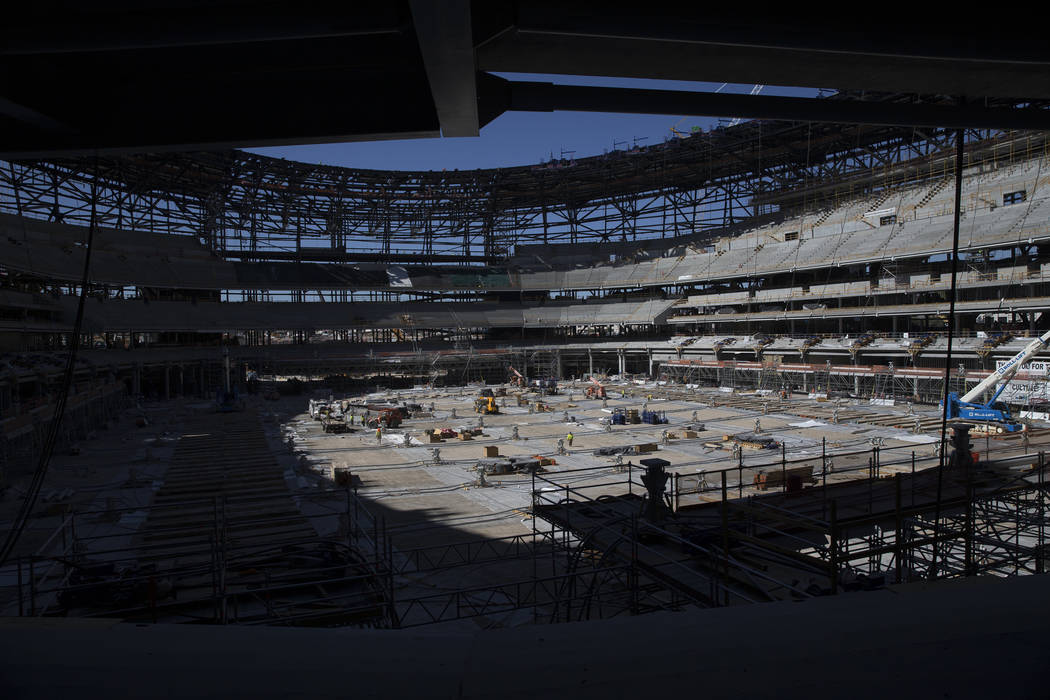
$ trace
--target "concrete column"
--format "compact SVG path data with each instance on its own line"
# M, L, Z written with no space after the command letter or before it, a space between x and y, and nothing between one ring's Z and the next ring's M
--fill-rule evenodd
M653 378L654 367L652 349L647 349L648 361L648 374L649 378Z
M164 398L167 400L171 398L171 369L170 365L164 364Z
M141 394L141 365L136 365L133 371L132 393L137 396L137 395Z
M562 355L560 350L556 350L556 366L557 378L560 379L564 376Z
M185 374L184 369L182 365L177 365L178 379L178 394L180 397L185 395Z
M589 374L593 376L594 372L593 361L593 357L591 348L588 348L587 355L588 353L588 370Z

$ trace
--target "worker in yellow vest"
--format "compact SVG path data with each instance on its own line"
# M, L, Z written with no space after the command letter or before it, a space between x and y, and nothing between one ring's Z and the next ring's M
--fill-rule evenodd
M574 436L570 431L566 436L566 440L569 447L571 447L573 442Z

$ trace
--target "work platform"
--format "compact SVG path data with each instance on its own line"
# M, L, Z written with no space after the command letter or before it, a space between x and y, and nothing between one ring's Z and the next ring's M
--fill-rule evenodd
M947 466L910 471L891 464L883 467L877 447L868 468L835 474L835 480L808 487L784 477L778 492L761 492L742 482L743 469L705 473L706 491L718 499L674 507L680 500L673 490L666 495L667 517L655 521L644 516L645 485L629 476L622 495L587 496L586 485L534 491L536 524L553 539L573 540L578 548L595 551L591 556L630 567L632 574L664 588L678 606L685 600L705 607L778 600L795 600L934 578L967 575L1005 576L1044 572L1047 553L1043 517L1048 505L1044 454L1040 453L983 463L969 470Z

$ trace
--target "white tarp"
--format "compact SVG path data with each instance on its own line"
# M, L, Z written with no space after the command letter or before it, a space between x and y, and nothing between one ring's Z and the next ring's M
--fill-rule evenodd
M408 271L403 266L389 266L385 269L389 280L390 287L413 287Z
M828 425L825 423L820 421L814 420L809 420L802 422L792 423L788 424L793 427L804 428L822 427Z
M904 435L893 436L893 439L908 442L921 444L936 443L939 439L928 435L918 434L906 434Z

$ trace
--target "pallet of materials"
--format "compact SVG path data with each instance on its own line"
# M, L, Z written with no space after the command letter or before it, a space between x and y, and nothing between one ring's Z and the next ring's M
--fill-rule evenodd
M771 488L780 488L786 485L788 491L800 490L804 483L817 483L813 474L814 464L808 463L803 465L782 469L772 468L766 471L756 473L752 482L762 491Z
M321 422L324 433L345 433L349 431L349 429L345 419L331 415L322 415L320 422Z

